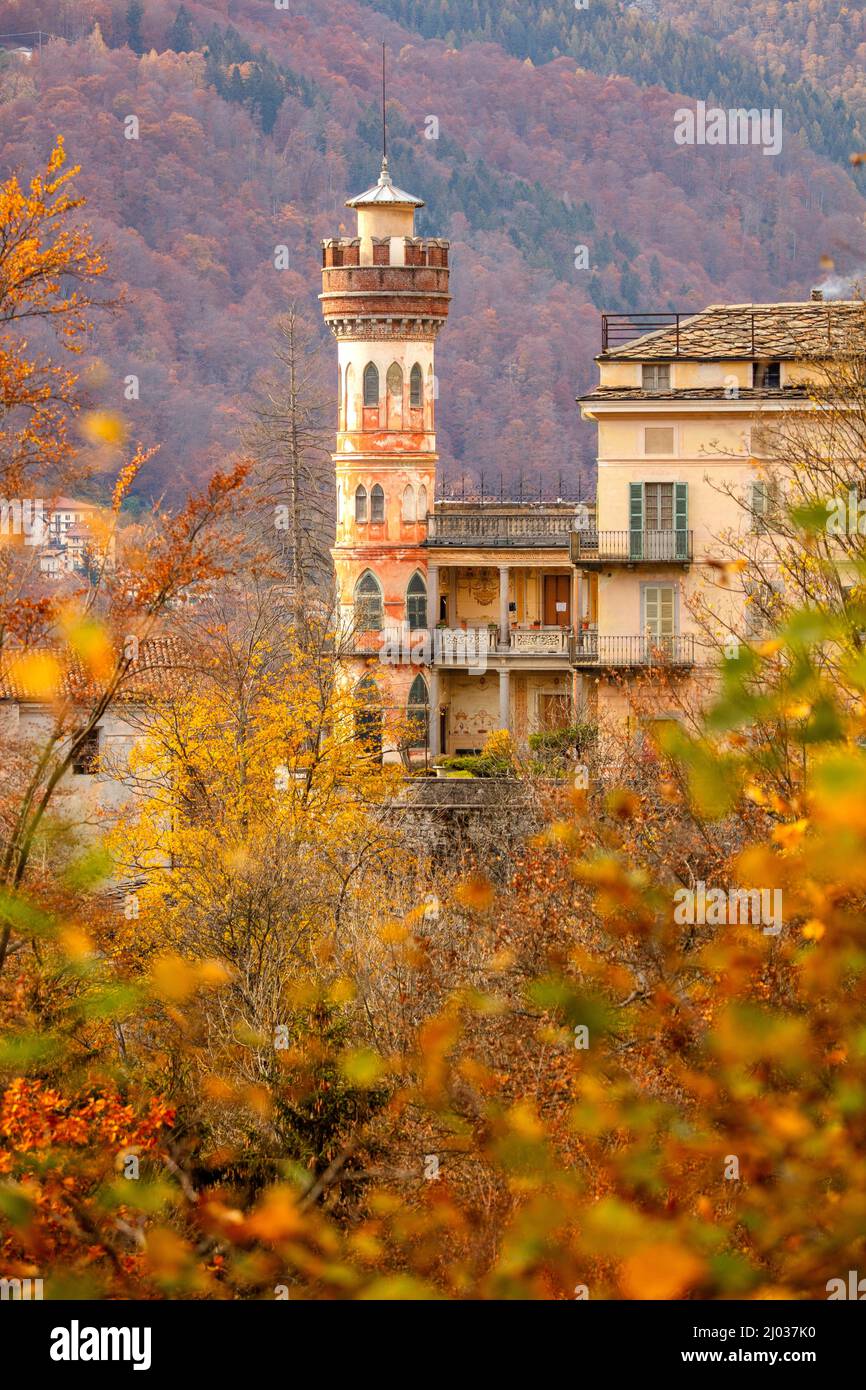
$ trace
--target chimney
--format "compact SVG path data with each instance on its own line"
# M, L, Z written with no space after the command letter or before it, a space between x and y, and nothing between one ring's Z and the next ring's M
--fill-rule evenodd
M823 302L824 297L822 288L814 287L816 288L812 288L810 297L812 302Z

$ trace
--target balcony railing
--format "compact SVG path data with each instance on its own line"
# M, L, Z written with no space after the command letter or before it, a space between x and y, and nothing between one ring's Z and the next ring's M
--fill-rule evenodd
M549 627L545 628L517 630L512 629L509 634L509 650L516 653L547 655L567 654L570 650L572 639L571 629L566 627Z
M693 560L693 534L690 530L669 529L664 530L581 531L573 533L571 539L571 557L574 564L590 565L652 563L662 563L686 565Z
M617 668L688 667L695 665L694 635L638 636L600 635L593 632L582 632L575 638L574 661L577 666Z
M428 544L439 546L464 546L566 547L581 514L570 508L522 508L507 512L467 507L445 511L436 511L428 516Z

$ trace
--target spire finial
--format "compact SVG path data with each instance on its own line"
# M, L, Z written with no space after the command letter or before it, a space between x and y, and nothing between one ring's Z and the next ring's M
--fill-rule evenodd
M386 94L385 43L383 40L382 47L382 125L383 155L382 172L387 174L387 140L386 117Z

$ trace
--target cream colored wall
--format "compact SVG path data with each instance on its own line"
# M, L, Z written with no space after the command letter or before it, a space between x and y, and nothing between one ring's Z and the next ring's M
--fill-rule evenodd
M752 523L748 510L755 471L749 456L750 433L757 417L739 407L727 413L718 408L699 417L673 411L662 414L648 411L625 418L605 418L599 422L598 530L627 532L629 524L629 482L685 482L688 486L688 528L692 532L695 562L687 571L669 566L614 567L598 576L599 632L606 635L639 635L641 631L641 585L654 582L672 583L679 588L679 632L696 632L687 601L701 589L721 622L731 621L742 603L732 588L720 588L701 568L702 561L725 557L725 533L744 533ZM642 431L645 425L673 424L675 431L675 456L644 456Z
M414 211L411 207L405 208L381 206L356 209L358 234L361 240L359 260L361 264L373 264L372 238L391 237L390 264L404 264L404 238L414 236Z

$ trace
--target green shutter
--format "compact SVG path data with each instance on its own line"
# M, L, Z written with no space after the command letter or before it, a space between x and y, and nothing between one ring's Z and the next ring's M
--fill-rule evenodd
M639 560L643 558L644 504L644 483L629 483L629 519L630 541L629 552L631 560Z
M677 482L674 486L675 555L678 560L688 558L688 520L687 483Z

